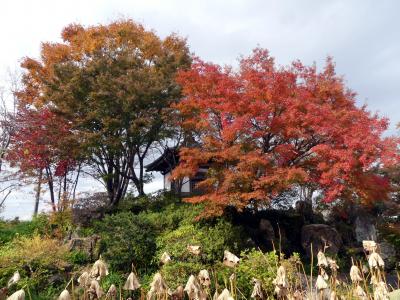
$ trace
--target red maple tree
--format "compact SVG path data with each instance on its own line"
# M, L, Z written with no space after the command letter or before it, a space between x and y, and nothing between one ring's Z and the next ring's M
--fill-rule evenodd
M27 105L20 105L14 120L15 130L11 138L11 146L7 156L11 166L18 167L23 178L35 177L47 184L50 195L51 205L53 210L62 209L60 201L65 198L69 198L71 191L75 189L75 181L71 182L68 176L76 170L77 164L75 153L76 145L72 139L74 135L71 131L71 127L69 123L58 116L46 107L34 108Z
M380 166L394 164L397 160L397 141L393 138L383 138L382 133L388 128L388 120L371 113L364 107L358 108L355 103L355 93L346 87L341 77L335 74L334 64L329 57L324 68L320 73L315 66L306 66L297 61L286 67L277 67L267 50L255 49L252 55L241 60L238 70L197 60L188 71L181 72L178 79L183 88L184 98L176 107L183 117L182 126L192 134L200 146L180 149L180 165L174 172L174 177L194 176L200 165L209 165L206 178L197 185L204 191L203 195L190 198L191 203L205 202L208 213L220 214L226 206L234 206L240 210L247 206L268 203L272 198L288 189L304 186L309 186L321 193L327 202L339 199L353 200L369 203L386 197L390 189L389 183L385 178L377 176L373 170Z

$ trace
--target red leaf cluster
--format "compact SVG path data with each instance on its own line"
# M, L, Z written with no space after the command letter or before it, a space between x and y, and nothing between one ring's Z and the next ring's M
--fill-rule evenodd
M324 68L319 73L315 66L304 66L299 60L287 67L277 67L265 49L255 49L252 55L241 60L238 71L196 59L191 69L180 73L178 79L183 89L184 99L176 106L182 116L182 126L192 134L201 146L197 148L183 148L180 154L180 164L173 174L178 177L193 176L202 164L210 165L207 178L198 185L207 193L201 196L190 198L191 202L206 202L210 213L221 213L224 207L233 205L240 209L250 205L268 202L271 198L288 189L303 185L312 185L322 193L326 202L341 199L362 201L367 203L386 197L390 189L388 182L373 173L374 168L395 163L398 159L397 149L398 141L393 138L382 139L382 133L388 128L388 120L372 114L364 107L360 108L355 105L355 93L346 87L341 77L336 75L333 62L329 57Z

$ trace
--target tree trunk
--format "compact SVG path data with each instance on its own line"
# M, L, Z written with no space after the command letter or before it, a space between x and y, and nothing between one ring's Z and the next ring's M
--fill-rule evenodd
M144 190L144 167L143 160L141 157L139 160L139 169L140 167L139 174L139 181L137 187L139 196L143 196L145 195Z
M36 189L35 203L34 208L33 216L37 216L38 212L40 198L41 190L42 177L43 171L44 170L40 169L38 177L38 181Z
M57 210L55 200L54 187L53 176L52 178L51 170L48 169L50 168L46 168L47 181L49 188L51 203L53 212L56 212Z

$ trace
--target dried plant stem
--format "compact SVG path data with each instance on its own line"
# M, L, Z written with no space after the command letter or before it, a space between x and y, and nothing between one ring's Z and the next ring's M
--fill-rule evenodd
M73 281L74 276L72 274L71 283L71 290L72 300L75 300L74 291L74 279Z
M313 286L312 282L313 276L313 246L311 242L310 246L311 250L311 257L310 274L310 294L312 300L313 297Z
M370 298L370 293L369 295L368 287L366 281L367 281L364 275L364 272L362 271L363 269L361 262L361 261L358 262L359 266L360 271L361 270L360 272L362 276L364 285L364 289L366 293L368 298Z
M28 295L30 300L32 300L31 293L30 292L29 285L26 286L27 288Z

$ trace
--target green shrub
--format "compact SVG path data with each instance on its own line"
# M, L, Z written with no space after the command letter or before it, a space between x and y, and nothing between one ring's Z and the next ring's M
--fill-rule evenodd
M73 251L69 253L68 257L68 261L73 264L78 265L84 265L90 262L90 258L88 254L86 252L82 251Z
M40 214L36 216L30 221L0 221L0 246L13 240L14 237L19 236L32 236L35 232L39 234L45 234L49 232L49 222L47 214Z
M167 281L168 287L174 290L180 285L184 287L190 275L198 275L199 271L207 267L198 262L172 262L162 267L161 272L162 276Z
M205 225L193 224L183 225L172 231L161 234L157 239L157 255L156 259L158 259L164 251L168 252L173 259L177 261L200 262L204 264L211 264L217 261L222 261L224 249L239 253L243 245L243 233L240 227L233 226L227 221L221 219L214 225L210 224ZM197 245L201 246L201 254L197 256L190 254L187 250L187 245Z
M177 229L181 225L186 225L198 223L195 218L197 217L201 211L201 206L184 203L173 203L164 207L163 211L145 211L138 214L138 217L152 224L157 234Z
M101 286L104 292L107 292L111 285L114 284L118 290L120 286L123 286L124 282L125 284L126 279L121 273L110 271L110 272L106 277L101 280Z
M298 254L295 254L288 259L284 259L283 254L279 263L277 254L273 251L265 253L255 249L243 251L240 256L241 259L238 265L234 268L227 267L221 263L214 264L215 272L217 275L217 280L219 287L219 293L224 287L230 289L229 277L235 272L236 278L236 286L239 291L237 297L240 299L248 298L251 294L254 286L253 282L253 278L260 280L264 291L273 300L275 287L272 283L276 276L277 272L277 266L282 265L285 267L288 281L291 286L297 286L298 275L296 266L300 260Z
M67 261L68 251L66 247L56 240L35 234L31 237L22 236L16 238L11 242L0 248L0 286L5 286L8 280L17 269L21 276L21 280L14 287L15 289L20 288L27 283L34 294L44 289L47 285L49 277L55 274L60 275L67 275L65 270L71 266Z
M130 271L130 266L133 261L138 271L145 271L152 268L151 263L156 248L154 231L151 223L148 222L130 212L123 212L107 216L101 221L95 223L96 232L101 236L100 246L99 251L110 266L116 271L121 271L126 272Z

